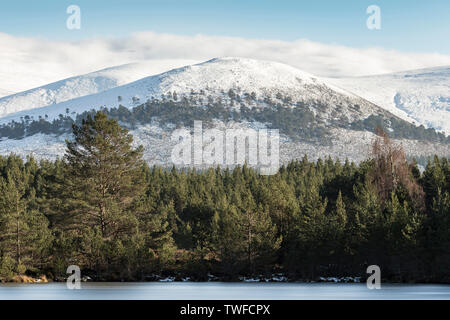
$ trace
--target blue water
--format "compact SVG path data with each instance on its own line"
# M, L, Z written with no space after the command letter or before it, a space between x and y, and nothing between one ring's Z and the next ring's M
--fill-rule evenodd
M365 283L234 283L206 282L202 283L184 282L161 283L157 282L147 282L143 283L82 283L80 290L69 290L64 283L22 284L0 284L0 300L33 300L37 299L50 300L72 300L85 299L118 300L122 299L149 300L276 300L304 300L313 299L340 300L355 299L360 300L383 299L391 300L404 299L427 299L450 300L450 285L392 284L382 284L381 289L368 290Z

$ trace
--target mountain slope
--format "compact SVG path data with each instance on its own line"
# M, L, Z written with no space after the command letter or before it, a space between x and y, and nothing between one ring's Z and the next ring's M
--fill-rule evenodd
M388 110L394 114L410 122L443 131L448 135L450 132L450 66L431 68L401 72L383 75L337 79L328 79L328 81L336 85L352 92Z
M84 75L77 76L62 80L29 90L15 94L6 91L4 95L10 95L0 99L0 117L10 114L56 104L72 99L101 92L122 85L132 82L152 74L156 74L167 70L168 65L176 66L183 65L191 61L167 60L159 60L155 61L151 60L112 67ZM0 88L0 98L2 95L2 91Z
M444 135L437 135L434 131L416 127L374 104L336 85L292 67L280 63L238 58L217 58L200 64L187 66L142 79L97 93L76 98L51 105L10 114L0 118L0 154L14 152L23 156L33 152L38 158L53 158L64 153L64 139L70 137L72 120L86 111L107 107L108 115L120 121L122 125L129 127L137 143L145 147L145 157L149 163L171 166L171 152L175 146L171 136L175 128L184 127L190 130L194 120L202 120L205 127L228 128L263 128L278 129L280 133L280 162L285 163L290 160L300 158L307 154L310 159L327 156L360 161L367 158L375 126L382 124L398 142L403 144L408 155L424 157L435 154L446 156L450 154L450 145ZM120 105L125 107L116 109Z
M122 105L129 108L136 106L154 98L160 99L162 95L177 93L177 99L188 98L194 95L210 96L226 100L230 98L230 90L239 94L254 94L259 102L258 106L264 105L264 99L282 100L288 96L292 105L300 101L309 104L319 102L329 107L323 110L330 118L332 113L357 119L382 110L361 98L300 70L284 64L273 62L239 58L217 58L200 64L187 66L169 71L161 74L144 78L131 83L97 93L66 101L49 106L20 112L6 116L0 119L2 123L20 119L27 115L36 119L45 115L51 120L66 112L78 114L93 108L97 109L103 106L110 108ZM111 81L102 79L98 82L106 82L104 87L114 85ZM347 107L352 107L358 104L359 111L349 111Z

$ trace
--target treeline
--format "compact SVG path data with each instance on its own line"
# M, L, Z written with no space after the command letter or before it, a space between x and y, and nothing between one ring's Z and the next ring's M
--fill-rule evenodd
M64 277L68 265L80 265L83 274L98 280L145 280L154 275L190 276L194 280L207 280L210 273L224 280L236 280L240 276L253 276L283 273L291 279L314 280L321 276L364 276L367 265L380 265L383 278L394 281L450 282L450 168L448 159L435 157L421 174L416 165L407 162L401 149L392 144L383 132L373 145L373 157L359 165L329 158L312 162L305 157L280 168L277 174L265 177L245 166L232 169L182 170L150 167L142 161L142 148L131 147L132 137L115 121L100 112L74 127L74 140L68 142L64 160L36 162L31 156L25 161L14 155L0 158L0 278L8 279L18 274L37 275L45 274L52 278Z
M393 138L403 138L417 140L423 140L433 142L450 143L450 137L438 132L432 128L425 128L423 125L417 126L395 117L387 118L377 115L371 115L363 120L359 120L351 123L350 128L356 130L366 130L375 132L376 128L381 127L384 129L390 128L393 130L388 134Z
M60 114L59 117L49 121L48 117L36 119L28 116L23 117L20 122L14 120L8 123L0 125L0 139L5 138L18 140L41 133L44 134L54 134L59 135L72 132L72 126L74 122L81 123L81 117L74 120L68 113L65 115Z
M140 125L149 124L156 120L162 125L171 124L178 126L192 126L195 120L201 120L207 125L215 120L230 121L243 121L268 123L270 128L275 128L294 139L301 139L312 142L328 142L330 131L321 122L316 120L313 112L303 103L298 102L295 109L279 104L275 104L268 108L248 108L245 104L241 105L239 111L234 108L237 103L232 100L228 102L221 100L215 101L210 98L205 106L196 105L201 101L190 99L184 99L180 101L155 99L129 109L121 105L117 108L101 108L102 112L106 113L109 117L117 120L123 125L133 129ZM74 115L66 109L66 115L60 114L58 118L51 121L46 118L35 119L30 117L23 118L20 122L14 121L0 125L0 138L20 139L40 133L61 135L72 132L72 124L80 125L84 119L95 114L95 109Z
M121 105L117 108L102 108L101 111L122 124L130 128L151 123L156 120L162 125L169 124L192 127L194 120L200 120L207 124L215 120L259 122L266 124L269 128L278 129L284 134L295 140L299 139L313 143L331 144L331 128L341 128L360 131L367 130L375 133L376 127L382 127L392 138L421 140L433 142L450 143L450 137L436 131L432 128L419 127L397 118L378 115L372 115L365 119L351 122L345 115L344 106L339 106L332 112L330 117L325 120L319 112L324 112L330 107L319 101L307 104L301 101L294 102L292 98L278 93L274 98L268 97L258 101L255 92L239 94L232 90L227 93L223 93L225 98L208 96L203 92L198 93L193 92L188 96L179 97L175 92L170 92L158 99L151 99L142 104L138 98L133 99L134 107L129 109ZM13 121L9 123L0 125L0 138L19 139L40 133L47 134L56 134L71 133L72 123L79 125L88 115L92 116L97 112L93 110L77 114L66 109L64 115L60 114L58 118L49 121L47 116L36 119L26 116L19 122ZM361 108L357 105L347 106L355 112ZM123 98L119 97L117 101L121 102ZM315 114L312 110L320 110Z

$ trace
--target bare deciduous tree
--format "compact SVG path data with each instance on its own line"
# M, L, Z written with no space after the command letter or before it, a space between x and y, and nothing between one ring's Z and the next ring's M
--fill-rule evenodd
M396 190L400 185L403 186L419 210L424 207L424 193L421 187L415 180L412 174L411 167L407 160L402 146L394 143L383 129L377 127L376 131L377 137L372 146L372 155L374 162L373 168L369 175L372 183L375 185L380 201L383 204L390 198L392 191Z

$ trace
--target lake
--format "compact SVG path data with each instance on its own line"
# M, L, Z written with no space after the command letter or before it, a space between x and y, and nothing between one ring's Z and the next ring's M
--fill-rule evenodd
M95 299L106 300L211 300L303 300L316 299L337 300L356 299L361 300L384 299L390 300L405 299L427 299L450 300L450 285L418 284L382 284L380 290L369 290L364 283L237 283L205 282L201 283L191 282L174 282L168 283L154 282L122 283L81 283L81 290L68 290L65 283L19 284L12 283L0 284L0 300L77 300L82 299L91 300Z

